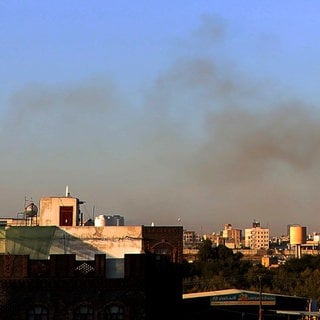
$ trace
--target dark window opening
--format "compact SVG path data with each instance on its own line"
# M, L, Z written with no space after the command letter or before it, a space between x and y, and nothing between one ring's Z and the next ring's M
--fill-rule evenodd
M91 306L83 305L81 306L79 306L75 311L74 319L77 320L92 320L94 319L93 315L94 315L93 309Z
M124 310L122 306L115 304L113 304L106 307L106 320L123 320L124 318Z
M27 317L28 320L47 320L49 319L48 314L48 309L44 307L40 306L34 306L28 310Z

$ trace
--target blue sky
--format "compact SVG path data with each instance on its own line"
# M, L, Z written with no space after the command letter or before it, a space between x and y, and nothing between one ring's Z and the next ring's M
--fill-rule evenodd
M0 0L0 121L1 173L0 198L3 216L14 216L23 209L25 196L37 203L42 196L63 195L67 184L73 195L87 201L83 211L89 218L94 207L98 213L124 215L128 224L176 224L179 217L186 228L206 232L219 231L226 222L238 228L250 227L253 220L259 220L263 226L269 226L273 233L284 233L288 223L298 223L308 226L308 232L320 231L320 224L315 218L320 208L317 193L319 182L319 109L320 47L318 39L320 24L319 1L82 1L31 1Z

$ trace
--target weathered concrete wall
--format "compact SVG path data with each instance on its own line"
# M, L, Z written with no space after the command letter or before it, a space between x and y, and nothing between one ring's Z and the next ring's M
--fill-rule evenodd
M73 227L74 226L78 225L79 218L78 216L79 212L78 199L73 197L43 197L40 201L40 207L39 226L60 226L60 206L73 206L72 222Z
M142 226L105 226L101 227L91 226L27 226L19 227L12 227L6 227L0 234L0 252L4 253L24 255L30 255L30 259L48 259L50 255L61 254L74 254L78 260L87 260L94 259L95 254L105 254L106 259L123 259L126 254L139 254L145 252L164 254L173 262L181 264L183 255L182 236L183 228L171 226L150 227Z
M124 254L137 253L142 253L142 226L114 226L96 227L92 226L70 227L63 226L58 228L62 231L66 232L71 237L65 236L65 239L62 233L56 232L56 235L51 247L51 254L56 253L59 249L61 253L73 253L77 254L78 258L93 258L95 253L102 253L106 254L106 258L124 258ZM61 252L62 248L64 252Z
M7 227L0 232L0 253L18 254L29 255L31 259L48 259L49 255L60 254L74 254L78 260L87 260L94 259L95 254L105 254L107 259L115 258L119 259L123 259L125 254L142 252L142 226L107 226L103 227L85 226L68 227L40 226L33 227Z

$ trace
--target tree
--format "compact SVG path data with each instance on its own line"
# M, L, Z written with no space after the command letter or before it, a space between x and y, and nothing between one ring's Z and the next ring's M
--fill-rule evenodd
M212 241L209 239L205 239L199 246L198 258L199 262L207 262L213 259L213 252Z

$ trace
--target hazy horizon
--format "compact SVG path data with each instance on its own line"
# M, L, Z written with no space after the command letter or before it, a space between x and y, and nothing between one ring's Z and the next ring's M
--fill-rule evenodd
M93 211L97 214L119 214L124 216L127 224L183 225L187 229L205 233L216 232L223 229L224 224L231 223L234 228L249 228L254 220L271 229L271 235L285 234L288 223L307 226L307 233L320 232L320 222L317 218L320 202L317 189L320 179L319 64L319 42L315 38L320 25L318 14L320 3L316 1L245 1L208 2L204 1L142 2L119 1L110 3L98 1L19 2L21 1L0 1L1 81L0 97L1 127L1 179L0 200L2 217L14 217L23 209L25 198L38 203L42 196L63 196L68 184L71 195L86 201L84 215L90 217Z

